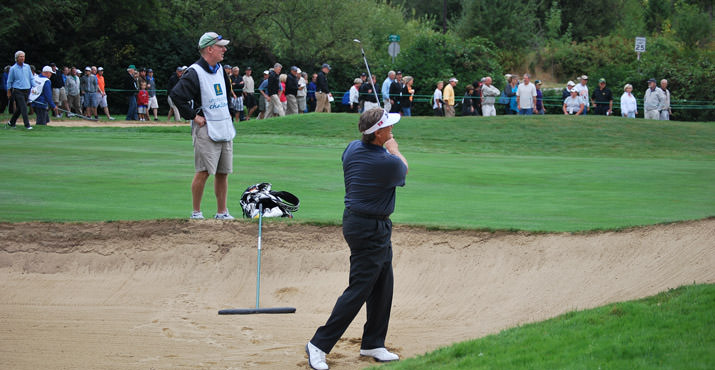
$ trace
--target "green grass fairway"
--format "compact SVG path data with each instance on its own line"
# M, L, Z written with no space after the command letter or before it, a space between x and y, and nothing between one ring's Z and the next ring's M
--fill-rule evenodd
M715 216L715 125L711 123L662 122L605 117L534 116L530 117L501 116L492 118L471 117L459 118L407 117L393 129L401 149L411 164L406 187L398 189L395 222L438 227L568 231L612 228ZM193 173L193 151L188 127L104 128L69 128L49 126L28 132L22 129L0 129L0 221L68 221L131 220L188 217L191 209L190 184ZM229 207L235 216L240 216L239 199L246 186L263 181L272 182L275 190L287 190L301 197L301 208L295 217L302 221L340 223L344 190L340 157L347 142L358 137L356 114L310 114L237 124L234 161L235 173L230 177ZM211 179L203 201L203 213L213 215L215 205Z
M715 369L715 317L712 312L715 301L715 285L693 285L672 290L641 300L618 303L586 311L568 313L546 321L514 328L476 340L459 343L415 358L403 360L380 368L387 369L626 369Z

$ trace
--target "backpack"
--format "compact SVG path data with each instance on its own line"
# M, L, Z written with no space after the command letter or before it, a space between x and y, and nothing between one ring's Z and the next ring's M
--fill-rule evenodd
M262 204L263 214L264 217L287 217L292 218L292 212L298 211L300 203L298 198L294 195L285 191L271 191L271 184L266 182L249 186L244 192L240 201L244 217L251 218L255 218L259 216L260 207Z
M344 105L350 105L350 95L349 91L347 92L345 92L342 98L342 99L341 103Z

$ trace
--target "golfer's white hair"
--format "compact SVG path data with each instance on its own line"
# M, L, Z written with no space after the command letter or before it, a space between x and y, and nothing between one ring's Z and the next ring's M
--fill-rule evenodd
M393 76L397 73L393 70L390 70L388 73L388 76Z
M668 83L667 79L662 79L660 82L661 84L665 82L666 83Z
M624 89L625 92L629 87L632 88L632 85L630 84L625 84Z
M14 56L15 60L17 61L18 59L21 55L24 56L26 52L19 50L17 51L16 52Z

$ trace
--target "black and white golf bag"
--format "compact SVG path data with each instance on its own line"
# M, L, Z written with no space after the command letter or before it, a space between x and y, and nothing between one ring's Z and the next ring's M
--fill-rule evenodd
M263 217L287 217L292 218L292 212L298 211L300 203L298 198L294 195L285 191L271 191L271 183L260 183L248 187L243 194L240 201L244 217L255 218L259 216L260 205L262 205L263 213Z

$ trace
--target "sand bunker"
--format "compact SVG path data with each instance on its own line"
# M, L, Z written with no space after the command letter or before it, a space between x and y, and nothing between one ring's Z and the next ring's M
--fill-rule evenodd
M339 227L319 227L272 221L264 225L261 302L263 307L296 306L296 314L278 315L217 316L221 308L249 308L255 305L255 284L257 224L249 222L185 221L165 221L64 224L40 223L0 224L0 357L5 369L98 369L265 368L269 369L308 368L303 348L317 327L325 322L335 301L348 282L348 251ZM697 221L638 228L620 232L568 234L490 233L466 231L433 231L401 226L395 227L393 238L396 287L388 345L405 358L452 343L478 337L520 324L544 319L569 311L647 296L685 284L715 282L715 219ZM328 358L331 369L358 369L374 363L358 356L364 310Z

